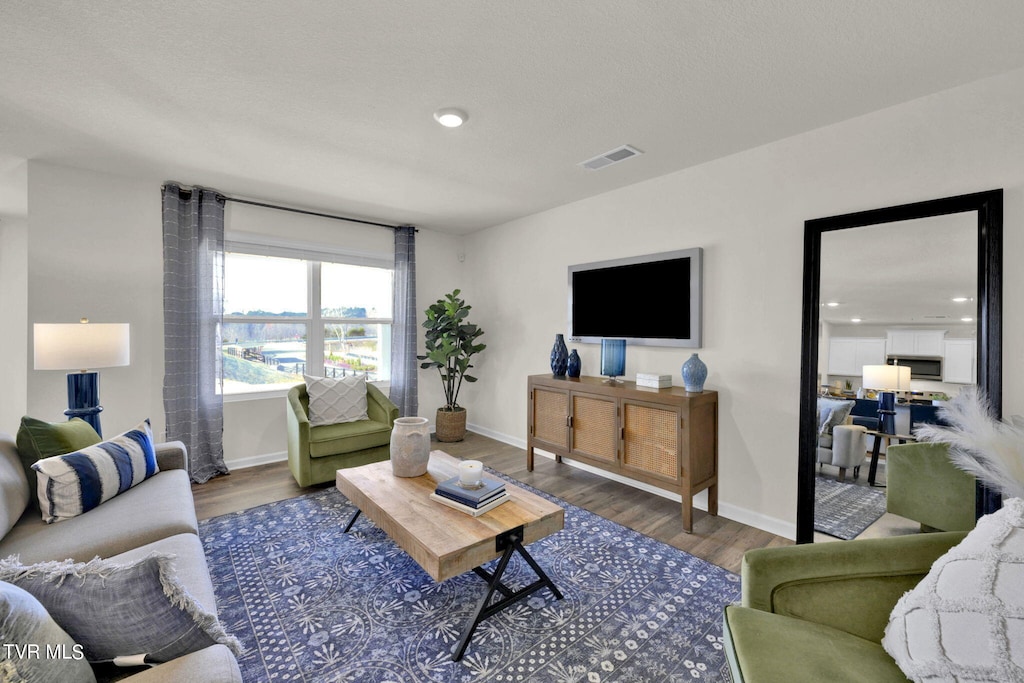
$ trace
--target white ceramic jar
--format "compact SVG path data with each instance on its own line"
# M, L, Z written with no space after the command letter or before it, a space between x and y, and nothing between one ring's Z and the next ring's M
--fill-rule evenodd
M427 418L421 417L399 417L395 421L390 440L390 455L394 475L400 477L414 477L424 475L428 467L430 448L430 435Z

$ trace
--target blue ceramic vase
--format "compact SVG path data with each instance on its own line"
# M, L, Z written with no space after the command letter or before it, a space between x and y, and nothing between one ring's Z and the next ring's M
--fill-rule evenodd
M550 365L553 376L558 377L565 377L567 369L569 353L565 343L563 334L556 334L555 341L550 357Z
M580 377L581 371L581 360L576 350L574 348L570 353L568 358L567 371L568 376L572 378L576 378Z
M703 387L707 376L707 365L699 358L697 353L693 353L683 364L681 368L681 372L685 390L691 393L699 393L703 391Z

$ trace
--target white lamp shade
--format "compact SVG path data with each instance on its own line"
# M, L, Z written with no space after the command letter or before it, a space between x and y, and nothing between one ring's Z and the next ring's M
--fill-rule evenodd
M887 391L904 391L910 389L910 367L894 365L865 365L862 369L862 383L865 388Z
M96 323L35 323L34 328L34 369L39 370L82 370L129 365L130 357L129 323L100 324Z
M910 366L896 366L899 372L897 391L906 391L910 389L911 371Z

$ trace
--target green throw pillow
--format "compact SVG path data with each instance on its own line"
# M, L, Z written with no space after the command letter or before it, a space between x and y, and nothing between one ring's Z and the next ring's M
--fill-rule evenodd
M80 418L73 418L69 421L52 423L26 416L22 418L16 438L18 452L30 486L30 498L36 505L37 478L32 466L36 461L50 457L74 452L101 442L101 438L90 424Z

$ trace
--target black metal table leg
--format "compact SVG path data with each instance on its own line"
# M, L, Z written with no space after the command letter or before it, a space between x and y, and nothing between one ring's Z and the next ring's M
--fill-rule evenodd
M874 440L869 471L868 480L869 486L876 486L875 482L878 464L882 436L876 433L874 436Z
M548 588L557 599L562 600L563 596L552 581L522 545L523 531L520 527L499 536L496 541L496 549L504 551L493 573L489 572L479 567L473 570L488 582L488 589L479 602L472 620L465 628L453 653L452 660L459 661L463 656L470 640L478 625L485 619L516 603L542 588ZM514 552L518 553L528 564L538 576L538 580L517 591L512 591L500 581ZM494 604L489 604L496 590L505 597Z
M352 515L342 533L348 533L351 528L356 520L360 516L361 512L357 507L354 514Z

